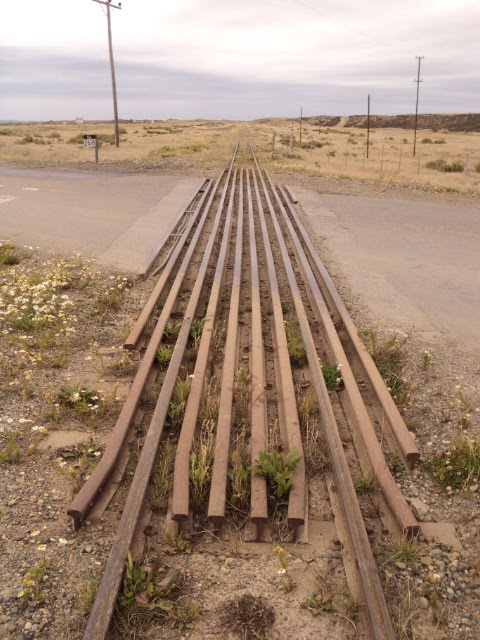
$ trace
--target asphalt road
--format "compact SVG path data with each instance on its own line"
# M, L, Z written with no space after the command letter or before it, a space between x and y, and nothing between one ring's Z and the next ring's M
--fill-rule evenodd
M0 168L0 239L11 239L18 244L39 247L43 250L52 250L68 255L78 251L85 255L94 256L102 263L112 266L136 271L152 250L162 231L199 182L199 178L180 178L176 176L122 175L95 171L89 172L35 169Z
M425 202L321 194L296 188L306 216L307 225L323 240L340 272L346 278L354 293L359 295L376 317L384 321L386 325L422 332L427 339L439 333L448 338L480 350L480 209L446 206Z

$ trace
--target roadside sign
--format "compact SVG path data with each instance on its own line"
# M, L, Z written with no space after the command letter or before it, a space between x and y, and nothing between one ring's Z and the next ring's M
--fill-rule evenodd
M84 144L85 147L96 147L97 145L97 138L96 134L87 134L83 136Z

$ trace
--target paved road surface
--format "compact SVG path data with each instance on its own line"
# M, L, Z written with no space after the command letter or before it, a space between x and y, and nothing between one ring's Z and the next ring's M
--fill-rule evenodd
M307 223L324 242L355 293L359 294L377 318L383 319L387 325L405 329L415 328L434 340L437 332L480 350L480 210L438 205L433 203L346 196L324 195L311 191L295 188L303 207Z
M7 168L0 168L0 239L12 239L19 244L38 246L46 251L51 249L67 254L79 251L86 255L94 255L100 263L133 271L140 271L146 256L150 254L165 227L199 182L199 178L181 178L174 176L119 175L103 173L99 171L85 172Z

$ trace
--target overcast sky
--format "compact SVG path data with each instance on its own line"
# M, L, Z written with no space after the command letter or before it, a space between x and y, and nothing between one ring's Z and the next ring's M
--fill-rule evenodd
M423 55L420 112L478 112L480 108L480 2L476 0L329 0L239 0L235 3L222 0L125 0L121 10L111 10L120 118L219 118L248 119L269 116L297 116L301 105L305 115L344 115L365 113L368 93L372 94L372 114L412 113L415 107L417 55ZM107 37L107 22L102 6L90 0L12 0L3 3L0 24L0 119L31 119L112 118L112 106Z

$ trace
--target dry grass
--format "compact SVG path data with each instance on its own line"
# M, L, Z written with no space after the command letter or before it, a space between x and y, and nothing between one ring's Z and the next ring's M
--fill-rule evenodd
M413 158L413 131L405 129L378 129L370 132L369 160L366 159L366 129L354 128L345 128L341 124L330 128L321 128L308 122L303 125L302 148L299 144L299 124L295 120L293 153L290 153L290 137L292 130L292 121L279 119L267 124L256 123L249 126L251 139L255 142L260 162L265 169L280 173L298 173L354 179L392 184L420 185L447 191L480 192L480 174L476 170L480 157L480 133L417 131L417 157ZM461 173L443 173L426 167L427 162L443 160L450 164L458 162L464 164L468 154L468 176ZM277 135L276 152L272 160L271 145L273 130ZM422 139L431 139L433 143L422 143Z
M419 130L417 138L417 156L413 158L413 131L405 129L379 129L371 131L369 156L366 160L366 129L338 126L327 128L320 128L310 122L304 122L301 147L299 143L299 123L294 121L294 145L290 153L291 120L278 119L274 121L248 124L225 121L144 121L121 123L123 141L118 149L105 142L100 149L100 163L105 164L126 164L140 167L197 168L212 169L224 166L238 137L244 132L254 141L261 163L266 169L281 173L297 173L315 176L328 176L391 184L421 185L441 190L479 193L480 189L480 173L475 170L480 164L480 133L471 133ZM87 123L83 125L72 123L46 123L22 125L3 125L0 140L0 160L49 165L78 164L91 164L94 160L94 151L69 141L89 132L101 136L111 136L113 129L110 123ZM464 163L468 154L468 173L445 173L425 167L428 162ZM275 154L272 160L271 143L273 131L277 134Z
M231 156L232 148L239 136L240 124L220 121L216 122L196 121L171 121L165 122L140 121L128 123L121 123L122 136L119 148L104 142L99 150L100 164L123 164L152 167L165 166L182 168L199 166L206 169L224 166ZM44 123L46 124L2 125L2 131L9 132L0 136L0 160L39 164L57 165L93 163L95 158L94 149L84 148L82 142L76 143L68 142L75 139L80 141L85 133L108 136L113 133L113 125L106 123L87 123L80 125L73 123ZM24 142L29 139L33 142Z

